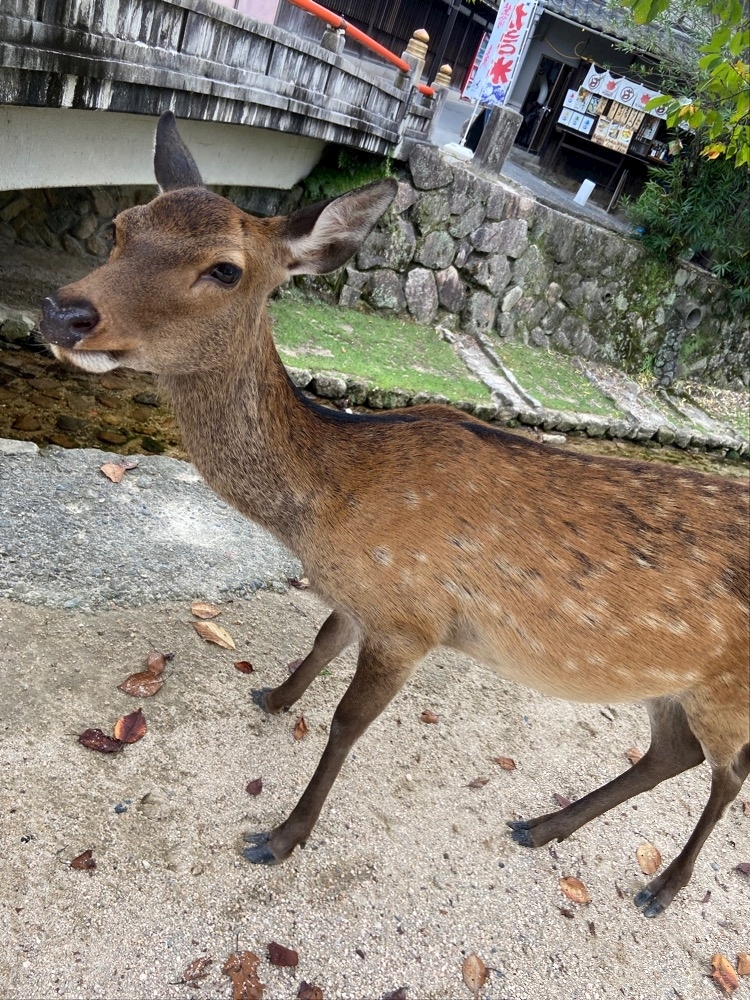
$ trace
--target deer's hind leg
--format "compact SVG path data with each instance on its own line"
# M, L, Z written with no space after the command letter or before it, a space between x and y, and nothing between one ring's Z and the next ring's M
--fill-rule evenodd
M292 706L302 695L312 682L330 662L357 639L358 634L355 622L342 612L334 611L329 616L318 631L311 651L286 681L274 689L266 688L253 691L253 701L269 713L275 714Z
M603 786L563 809L531 819L509 822L514 840L524 846L539 847L555 839L559 841L568 837L586 823L634 796L651 789L662 782L700 764L704 759L704 750L690 727L686 713L680 703L670 698L660 698L647 703L651 727L651 744L647 753L629 769Z

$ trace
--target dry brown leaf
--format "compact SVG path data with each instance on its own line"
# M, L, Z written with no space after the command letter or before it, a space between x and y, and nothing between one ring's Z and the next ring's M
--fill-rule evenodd
M299 962L299 955L295 950L285 947L275 942L271 942L267 945L269 960L272 965L282 967L296 967Z
M750 876L750 862L743 862L738 864L734 869L742 874Z
M309 580L305 577L299 579L295 578L288 578L288 582L291 587L298 589L305 589L309 588Z
M554 793L554 798L558 805L562 808L564 808L571 805L571 800L568 798L558 793Z
M198 988L201 980L207 978L209 974L207 970L209 965L213 964L213 959L209 957L203 957L196 959L187 966L182 974L182 983L194 988Z
M662 861L660 853L656 847L648 843L640 844L636 851L636 858L640 867L642 872L646 875L651 875L655 873L661 865Z
M162 677L149 671L144 671L132 675L125 679L122 683L118 685L118 689L129 695L139 698L151 697L159 691L164 682Z
M252 673L254 669L252 665L249 661L240 661L233 663L236 670L244 674Z
M712 958L712 977L721 988L730 996L737 989L740 984L738 976L734 968L728 960L722 954L715 954Z
M750 976L750 954L746 953L739 953L737 957L737 971L738 975L743 977Z
M742 805L743 807L743 811L746 815L750 815L750 801L744 801Z
M105 463L100 467L100 471L113 483L120 483L124 477L126 469L118 463Z
M572 901L579 904L588 904L591 900L589 894L583 882L579 879L573 876L569 876L560 879L559 884L565 896Z
M165 667L167 661L173 659L174 653L165 653L156 649L151 649L147 655L146 660L146 671L152 674L157 675L162 673Z
M514 760L508 757L501 756L499 757L492 758L493 762L499 765L503 770L510 771L515 770L517 766Z
M96 869L96 861L93 857L93 850L88 849L72 859L70 863L71 867L76 870L87 870L92 871Z
M260 794L262 790L263 786L262 778L252 779L246 786L246 792L251 795L256 796Z
M141 708L135 711L119 718L115 724L113 732L116 739L129 744L137 742L145 736L147 729L146 721Z
M489 782L489 778L480 776L474 779L468 783L468 787L474 789L480 788L485 786Z
M257 970L260 960L254 953L247 951L230 953L222 968L222 972L230 977L232 984L232 1000L262 1000L264 988L257 975Z
M322 989L315 985L310 984L303 980L299 987L297 995L298 1000L324 1000Z
M468 989L477 997L480 989L487 983L489 975L487 968L484 962L476 953L471 953L464 961L462 967L462 974L464 982Z
M223 648L228 649L236 650L236 646L232 637L223 627L212 622L206 622L201 621L191 623L196 631L205 641L213 643Z
M207 602L201 601L194 601L191 606L191 613L200 619L205 620L213 619L222 613L221 609Z
M123 741L109 736L99 729L94 728L83 731L78 737L78 742L84 746L93 750L104 753L113 753L122 750L124 745Z
M309 732L309 729L303 714L297 718L294 725L293 734L295 740L298 741L302 740Z
M629 761L633 765L643 757L643 752L637 748L631 747L624 754Z
M420 721L426 724L437 724L439 720L439 716L431 710L424 710L421 714Z

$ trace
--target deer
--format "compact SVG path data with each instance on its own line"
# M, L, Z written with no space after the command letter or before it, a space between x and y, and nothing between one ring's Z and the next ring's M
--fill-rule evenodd
M334 272L353 255L394 200L398 181L389 177L283 217L254 218L206 187L170 111L157 124L153 166L159 190L151 202L122 211L114 220L114 244L107 261L83 279L61 288L43 301L41 335L59 360L95 374L121 366L154 374L172 402L188 454L207 484L230 505L268 530L298 556L313 591L331 611L300 666L277 687L253 692L254 703L272 715L291 708L330 661L356 642L357 668L332 717L326 746L311 781L287 818L272 829L245 834L244 858L255 865L279 864L307 841L349 751L433 649L447 646L547 696L594 704L644 702L650 719L651 746L631 768L570 805L532 819L507 821L515 843L534 848L572 836L584 823L706 760L712 773L708 800L683 850L633 898L645 918L660 915L690 879L702 846L743 785L750 769L750 500L746 483L670 466L559 449L483 422L454 407L430 404L372 414L326 408L292 385L275 347L267 307L268 295L292 275Z

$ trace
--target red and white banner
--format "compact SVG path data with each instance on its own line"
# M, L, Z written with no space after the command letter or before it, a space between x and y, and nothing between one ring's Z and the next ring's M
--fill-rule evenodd
M514 72L524 40L525 34L536 6L535 0L505 0L500 6L494 27L480 61L463 92L463 96L487 106L505 105Z

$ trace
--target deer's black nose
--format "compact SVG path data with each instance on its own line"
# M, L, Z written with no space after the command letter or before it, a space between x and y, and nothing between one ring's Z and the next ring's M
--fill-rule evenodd
M47 342L62 347L73 347L95 329L100 319L99 313L91 303L83 299L70 302L60 303L53 294L45 299L42 308L42 320L40 326L43 339Z

